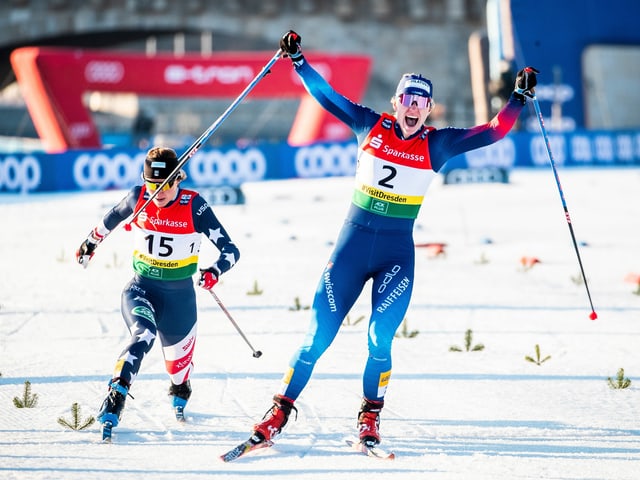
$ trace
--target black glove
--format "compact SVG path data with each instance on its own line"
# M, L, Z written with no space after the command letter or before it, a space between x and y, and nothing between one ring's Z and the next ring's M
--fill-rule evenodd
M90 233L80 246L76 252L76 261L86 269L90 260L93 256L97 247L105 237L99 234L96 228L90 232Z
M518 94L527 96L532 97L534 93L534 88L537 84L537 79L535 75L540 73L538 70L532 67L528 66L518 72L516 78L514 91Z
M292 30L289 30L281 39L279 45L285 56L289 56L293 62L300 61L303 57L301 49L301 36Z

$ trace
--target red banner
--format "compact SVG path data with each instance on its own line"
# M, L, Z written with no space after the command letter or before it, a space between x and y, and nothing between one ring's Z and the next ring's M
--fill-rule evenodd
M165 54L150 56L134 53L28 47L12 51L11 62L34 124L47 152L58 152L73 148L100 148L101 144L99 133L83 100L83 95L88 92L124 92L150 96L215 98L228 97L232 99L238 96L257 75L275 52L258 53L238 52L219 53L210 56L192 55L177 56ZM276 62L269 73L248 96L266 98L300 97L301 103L290 132L289 143L299 145L320 141L340 141L351 137L351 130L325 111L308 95L287 59ZM337 91L357 102L362 99L369 76L371 60L365 56L325 54L305 51L305 55Z

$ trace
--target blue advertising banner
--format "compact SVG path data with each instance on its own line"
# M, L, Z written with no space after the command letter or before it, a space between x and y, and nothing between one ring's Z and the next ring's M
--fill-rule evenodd
M238 186L245 182L291 178L312 178L330 176L350 175L355 171L357 147L353 141L341 143L318 144L302 147L292 147L285 143L277 144L268 143L258 144L245 148L228 147L203 149L199 151L184 165L189 179L184 184L200 187L225 186ZM111 189L127 189L141 181L142 165L147 151L114 148L106 150L72 150L56 154L36 153L14 154L0 154L0 192L23 193L65 191L91 191Z
M353 141L338 143L323 143L300 147L292 147L287 144L260 143L244 148L230 147L201 149L184 165L188 176L186 184L198 187L239 186L246 182L281 179L353 175L356 166L357 144ZM74 150L56 154L36 153L14 154L0 154L0 192L23 193L69 191L92 191L112 189L127 189L140 182L145 151L115 148L107 150ZM560 166L640 166L640 131L576 131L563 133L549 133L549 140L556 164ZM514 132L495 144L452 158L441 172L445 174L454 169L499 169L507 171L515 167L540 167L548 165L548 156L542 135L525 132ZM486 177L483 181L501 181Z
M640 131L583 131L569 132L552 132L547 134L556 165L570 167L640 166ZM448 161L444 168L443 173L455 168L471 168L498 167L508 170L514 167L544 167L549 165L548 152L542 135L525 132L514 132L495 144L457 156Z

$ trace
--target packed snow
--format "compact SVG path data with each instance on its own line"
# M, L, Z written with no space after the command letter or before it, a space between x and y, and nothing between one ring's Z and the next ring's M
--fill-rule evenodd
M364 291L297 402L298 413L272 447L225 464L218 456L247 438L253 425L268 409L290 358L307 330L310 301L350 201L351 177L245 183L246 204L214 207L217 214L241 250L240 261L214 289L252 346L245 342L208 292L198 289L199 329L187 422L176 423L167 394L169 383L158 343L145 360L110 445L102 443L98 423L77 431L58 424L61 418L73 423L72 404L78 403L81 422L95 416L105 394L113 366L129 335L119 313L120 291L130 277L131 234L120 227L104 241L86 271L74 262L74 251L107 209L125 195L123 191L0 196L2 275L0 279L0 477L31 480L259 478L339 480L486 479L636 480L640 466L640 298L638 294L640 219L640 170L632 169L563 169L559 172L598 320L589 320L591 309L551 169L512 171L510 184L445 185L440 179L431 186L416 224L417 264L413 301L394 344L394 366L381 423L382 445L396 454L394 462L371 459L347 449L344 439L356 435L355 420L361 397L361 374L365 360L369 290ZM25 395L25 380L38 400L32 408L17 408L12 401ZM218 253L204 241L200 265L208 265ZM628 388L610 388L621 368L632 383ZM261 358L253 358L251 347L263 351Z

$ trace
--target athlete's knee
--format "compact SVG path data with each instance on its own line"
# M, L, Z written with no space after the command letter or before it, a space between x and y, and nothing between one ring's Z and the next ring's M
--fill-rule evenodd
M310 346L306 347L301 347L297 352L292 359L291 364L297 364L301 363L305 365L309 365L313 366L317 361L321 353L316 350Z
M136 328L131 330L131 338L130 345L137 345L137 348L144 350L146 352L150 351L155 341L157 335L157 331L154 324L146 322L142 322L135 324Z
M385 362L389 360L391 356L391 347L382 347L379 345L375 345L369 344L368 355L369 359L376 361Z
M146 341L142 340L137 336L133 335L129 344L128 351L130 354L139 358L150 352L154 344L154 340Z
M326 328L319 328L315 331L307 335L302 345L299 350L299 354L306 358L314 358L317 360L329 347L335 338L337 330Z
M374 322L369 330L368 341L368 348L370 356L378 358L388 358L390 355L392 343L396 329L394 328L379 328L379 322Z

